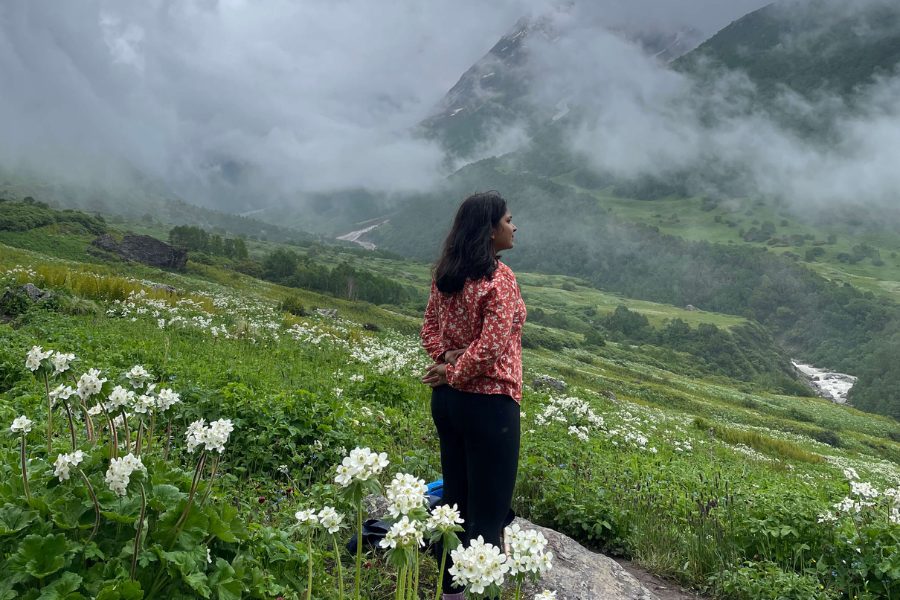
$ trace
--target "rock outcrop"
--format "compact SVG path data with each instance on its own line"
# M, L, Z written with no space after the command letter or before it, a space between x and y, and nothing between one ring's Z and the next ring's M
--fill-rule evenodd
M548 387L557 392L564 392L567 390L567 386L564 382L548 376L541 375L534 378L531 385L533 389L538 390L544 387Z
M28 283L5 292L0 299L0 315L8 316L19 314L27 309L29 303L34 304L51 298L55 295L51 292L43 290L30 283Z
M556 600L658 600L658 597L645 588L637 579L609 557L586 549L571 538L555 531L535 525L525 519L517 518L513 522L523 529L536 529L548 540L547 551L553 552L553 567L537 585L523 585L521 598L532 598L543 590L556 591ZM380 496L368 496L364 501L370 518L384 518L388 511L388 501Z
M131 234L125 236L119 244L111 234L105 234L92 241L93 248L88 251L95 255L100 251L112 255L116 255L128 260L155 267L172 269L180 271L185 269L187 258L187 250L166 243L151 236Z

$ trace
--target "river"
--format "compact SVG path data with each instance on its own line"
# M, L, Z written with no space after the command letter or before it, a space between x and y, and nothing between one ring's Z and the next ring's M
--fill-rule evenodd
M807 364L792 360L792 364L807 377L810 385L819 396L838 404L848 404L848 392L853 386L857 378L851 375L832 372L824 369L820 369Z

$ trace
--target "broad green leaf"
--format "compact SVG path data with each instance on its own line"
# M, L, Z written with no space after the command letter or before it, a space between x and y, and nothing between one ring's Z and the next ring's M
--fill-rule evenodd
M203 573L196 572L189 575L182 575L183 580L204 598L209 598L211 592L206 575Z
M5 578L0 579L0 600L11 600L17 597L17 593L12 590L13 586L18 582L12 578L8 577L3 577Z
M7 564L11 569L23 571L39 579L56 572L63 567L65 562L64 558L69 548L69 544L63 534L42 536L38 535L30 535L25 537L15 554L11 556Z
M84 597L80 594L75 593L81 585L82 580L81 576L71 572L64 572L60 578L42 588L41 594L37 600L77 600Z
M106 587L97 595L96 600L142 600L144 593L139 583L127 581L119 581L112 585Z
M89 528L93 526L93 513L89 522L83 522L82 517L88 511L88 507L80 500L72 496L54 502L51 506L51 513L54 523L60 528L65 530L81 528Z
M234 568L225 560L217 557L215 570L209 578L209 585L216 591L217 595L220 600L240 600L243 589L243 585L241 581L235 578L236 573Z
M188 496L174 485L164 484L158 484L153 486L148 499L148 506L155 510L164 511L169 510L176 506Z
M0 536L6 536L11 535L26 528L38 515L35 511L29 510L24 510L11 504L7 504L2 508L0 508Z

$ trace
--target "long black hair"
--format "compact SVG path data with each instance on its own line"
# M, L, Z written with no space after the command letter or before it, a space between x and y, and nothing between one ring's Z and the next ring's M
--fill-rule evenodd
M507 210L507 202L497 191L475 192L464 200L457 210L453 224L444 242L441 256L433 267L432 274L438 290L450 294L460 291L468 278L475 280L483 278L491 279L498 266L499 255L495 253L491 236L492 230L497 227Z

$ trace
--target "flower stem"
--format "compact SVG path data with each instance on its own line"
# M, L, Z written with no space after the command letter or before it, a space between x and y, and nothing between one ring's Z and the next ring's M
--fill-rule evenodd
M335 554L335 559L337 567L338 577L339 600L343 600L344 596L344 591L342 573L342 568L340 552L338 544L335 536L332 536L334 546Z
M312 544L312 537L311 531L307 534L308 566L308 579L307 600L311 600L312 585L313 577L313 567Z
M140 456L142 448L142 442L144 427L143 419L139 419L139 425L136 436L135 449L135 456Z
M83 471L79 468L79 472L86 485L93 502L95 510L95 524L92 532L85 545L89 544L95 536L98 530L100 522L100 508L94 491L90 482Z
M149 455L152 447L153 441L153 437L155 424L156 414L154 411L151 415L151 419L148 436L147 449L147 454Z
M133 556L131 570L131 581L134 582L140 539L141 534L146 511L146 497L143 485L141 483L142 501L142 507L138 524L133 550Z
M407 577L406 578L407 570L406 564L400 570L398 574L396 596L395 595L396 600L403 600Z
M32 499L31 497L30 490L27 477L26 462L26 445L25 432L22 435L21 455L22 469L23 481L27 499L30 505Z
M217 472L217 469L220 463L221 458L221 454L216 457L216 459L212 470L208 487L201 501L201 504L205 504L206 501L211 492L213 485L214 479Z
M359 501L357 508L357 545L356 568L356 600L360 600L361 564L363 540L362 535L362 510L363 512L362 501Z
M415 553L415 572L413 592L412 598L415 600L418 600L419 571L419 562L418 549L416 546L413 550Z
M72 417L70 408L67 402L63 399L63 405L66 411L68 418L71 437L72 445L73 453L77 448L73 419Z
M521 580L517 582L515 600L519 600L520 596L521 587L522 583Z
M44 372L45 385L48 401L48 459L52 451L52 401L50 397L49 382L48 375Z
M435 600L440 600L442 592L443 575L446 565L446 561L448 553L445 546L444 547L442 542L443 551L441 563L437 578L437 589L435 597Z
M164 461L167 461L168 457L170 441L171 431L171 416L169 416L166 432L166 442L164 452L164 458L163 456Z
M202 469L205 463L206 454L204 450L201 456L196 467L191 489L186 505L185 509L179 520L174 527L174 536L170 545L169 550L170 552L179 536L182 528L190 511L195 493L202 475Z

